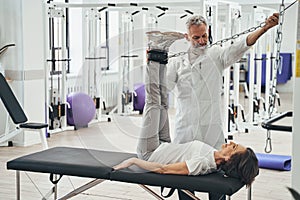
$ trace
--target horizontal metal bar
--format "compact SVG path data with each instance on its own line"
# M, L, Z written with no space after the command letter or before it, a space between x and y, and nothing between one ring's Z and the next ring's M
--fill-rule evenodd
M93 8L102 7L121 8L126 8L147 7L151 7L155 8L156 6L173 7L179 7L183 6L186 9L187 2L182 2L162 3L139 3L136 5L134 5L134 6L129 3L117 3L113 5L108 5L108 3L64 3L52 2L46 5L50 6L48 7L59 8ZM190 3L189 6L193 7L194 5L198 5L199 7L200 3L198 2L188 2Z
M64 196L58 199L61 200L65 200L75 196L95 186L99 184L104 181L106 180L100 179L93 179L95 180L91 181L88 183L76 189Z
M146 191L156 198L157 199L162 200L164 199L155 192L146 186L141 184L138 185L141 187Z
M266 129L269 130L274 130L281 131L292 132L292 126L275 125L273 125L273 123L278 121L286 117L291 117L293 116L293 112L292 111L288 111L278 115L263 122L262 122L261 126Z
M187 190L183 190L183 188L181 191L188 195L190 197L195 200L200 200L200 198L196 197L193 193Z

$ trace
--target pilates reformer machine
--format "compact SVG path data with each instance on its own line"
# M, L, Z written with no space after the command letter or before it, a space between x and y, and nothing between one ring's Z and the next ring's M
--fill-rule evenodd
M107 180L138 184L157 199L164 199L147 186L153 186L180 189L194 199L196 200L200 199L188 191L204 192L211 193L226 194L228 198L245 186L239 179L224 176L223 172L218 172L206 175L198 176L168 175L164 175L140 170L139 168L131 168L118 171L114 171L112 167L126 159L137 156L135 154L115 152L104 151L89 149L66 147L56 147L17 158L12 160L7 163L7 169L12 170L16 170L16 190L17 200L21 199L21 185L20 174L22 171L26 172L45 173L50 174L50 180L54 185L51 191L54 193L54 199L68 199L85 191ZM58 184L62 176L75 176L79 177L92 178L93 180L79 187L62 197L57 197ZM248 192L247 199L251 200L251 187L248 187ZM46 199L53 194L51 193L42 199Z
M82 70L83 80L82 79L83 90L92 97L95 103L97 113L96 111L95 121L109 121L111 120L109 116L104 116L101 111L106 111L106 101L101 90L100 85L103 71L109 69L108 56L108 42L103 40L102 32L104 20L106 14L103 12L106 8L99 9L93 8L85 8L85 30L84 34L85 38L84 43L86 43L85 52L84 50L85 58L84 65Z
M121 45L123 55L121 55L121 59L123 60L123 64L121 65L120 63L119 72L119 77L121 81L122 79L122 87L120 87L119 92L119 97L118 109L118 113L121 114L132 114L134 97L138 95L133 91L132 85L133 85L131 78L130 73L132 69L133 59L140 57L136 54L132 54L132 47L134 43L134 35L135 33L133 24L134 20L134 15L138 14L141 11L136 11L132 13L127 12L123 13L122 12L123 30L123 42Z
M266 51L265 48L264 43L258 40L254 46L254 47L249 50L248 56L244 57L244 61L241 60L246 68L246 74L244 74L244 83L245 97L248 101L248 110L246 114L244 112L244 108L240 104L239 90L240 74L240 68L241 64L237 63L233 66L232 73L233 84L232 88L227 87L232 93L231 98L229 118L231 122L234 126L229 127L228 131L232 132L236 131L241 132L247 132L252 129L256 129L257 123L260 123L260 118L263 118L266 112L259 107L263 104L258 102L263 102L268 101L269 93L264 96L268 96L263 99L261 92L261 81L262 77L261 73L262 69L262 60L258 58L261 57L262 53ZM250 6L243 9L243 13L242 24L244 24L246 19L248 19L246 24L250 24L255 25L260 23L268 16L277 11L273 9L267 9L263 7L254 6ZM273 31L268 32L268 37L262 37L261 40L271 40L267 42L274 41L273 37L275 30L271 30ZM266 70L271 74L271 61L270 64ZM267 83L271 82L270 76L265 77ZM267 85L265 90L269 91L270 85ZM269 47L269 51L273 51L273 46ZM248 74L249 90L247 84L247 76ZM245 18L245 14L249 16Z
M48 33L49 43L48 45L49 53L48 65L46 69L47 84L46 87L47 92L46 96L48 108L49 133L53 133L65 130L72 129L71 125L67 123L68 115L70 115L72 109L67 99L67 94L78 92L83 92L89 95L95 103L96 111L95 121L103 120L110 121L110 118L102 115L102 110L106 110L106 104L100 88L100 82L102 77L101 70L106 70L108 66L107 55L107 44L102 44L102 39L101 30L103 23L101 19L105 13L97 9L93 7L83 8L80 12L85 16L82 22L82 27L83 31L82 36L82 52L77 51L73 54L74 48L69 47L73 37L71 27L72 21L71 16L74 16L74 11L68 7L59 7L51 6L51 1L46 4L47 10L48 26L45 32ZM76 78L71 70L73 66L77 65L83 61L80 73ZM82 58L77 54L82 54Z

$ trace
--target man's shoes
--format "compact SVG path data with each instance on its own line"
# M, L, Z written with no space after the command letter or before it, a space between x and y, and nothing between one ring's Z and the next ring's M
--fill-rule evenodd
M164 32L156 31L152 31L146 33L148 37L148 44L151 50L152 49L158 49L168 51L170 46L177 40L182 39L184 38L184 34L177 32Z

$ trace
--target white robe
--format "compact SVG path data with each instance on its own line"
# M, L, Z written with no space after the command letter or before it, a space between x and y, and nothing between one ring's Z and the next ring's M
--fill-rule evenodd
M191 65L187 54L169 59L167 70L168 89L174 91L174 95L177 100L176 111L175 130L173 143L183 143L195 140L200 140L218 149L225 142L223 130L223 118L221 115L221 106L223 105L221 101L222 77L223 70L238 61L250 47L246 43L246 38L244 38L227 47L214 46L210 48L201 50L198 57L192 65Z
M214 152L218 150L200 141L192 141L184 144L163 143L153 152L148 161L153 162L157 162L163 164L167 164L181 162L185 162L187 166L190 175L208 174L217 170L217 167L214 156Z

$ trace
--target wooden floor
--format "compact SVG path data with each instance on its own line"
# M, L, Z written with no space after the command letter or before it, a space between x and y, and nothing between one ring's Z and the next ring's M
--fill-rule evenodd
M76 131L65 131L51 135L48 141L50 147L61 146L67 146L88 148L106 150L130 152L135 152L137 136L141 121L141 116L137 115L131 116L122 116L114 115L110 123L106 122L92 123L89 128L80 129ZM257 200L264 200L268 199L277 200L281 200L292 199L286 187L291 186L291 171L281 171L261 169L259 174L254 183L252 189L252 199ZM155 199L145 191L137 185L110 181L106 181L87 191L73 198L73 199L98 200L109 200L114 199L127 200L132 199L136 200L143 199ZM41 144L25 147L0 147L0 199L7 200L16 199L15 171L6 170L6 162L14 158L41 150ZM23 173L21 175L21 197L25 200L29 200L42 199L49 190L51 186L48 174L32 173ZM258 126L250 129L249 133L240 132L234 133L234 140L246 146L250 146L257 152L264 152L266 136L266 131ZM273 154L291 155L292 147L292 138L291 133L285 132L277 132L273 131L272 136ZM66 193L90 180L83 178L65 176L60 180L58 193L61 197ZM281 94L282 105L279 109L279 112L290 110L292 109L292 94ZM234 200L247 199L247 190L244 188L231 197ZM202 199L207 199L207 195L202 193L196 193ZM283 120L283 124L291 125L293 120ZM173 123L173 112L171 111L170 119ZM177 199L176 193L170 200ZM152 187L154 190L159 191L159 188Z

